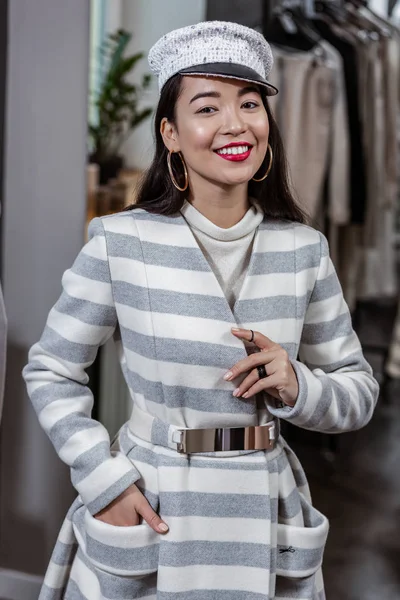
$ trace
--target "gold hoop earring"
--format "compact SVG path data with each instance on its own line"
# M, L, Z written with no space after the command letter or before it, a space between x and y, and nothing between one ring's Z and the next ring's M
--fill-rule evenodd
M188 174L185 162L182 155L180 151L177 152L180 158L183 165L184 171L185 181L185 185L184 187L180 187L175 178L172 169L171 157L174 152L169 150L169 154L168 153L167 158L168 168L173 185L181 192L186 191L189 182L188 181Z
M270 144L268 144L268 148L270 155L270 160L268 168L266 173L262 178L258 179L257 179L253 177L252 179L257 182L260 182L266 179L268 176L271 170L273 162L273 153Z

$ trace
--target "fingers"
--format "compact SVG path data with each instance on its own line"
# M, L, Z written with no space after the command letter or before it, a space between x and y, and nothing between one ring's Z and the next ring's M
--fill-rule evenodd
M241 397L242 396L260 379L259 376L258 371L257 369L253 369L249 374L241 383L239 387L234 390L233 395L233 396L237 397Z
M253 369L245 379L241 383L239 387L232 393L236 397L241 397L246 399L260 392L264 391L278 399L280 399L285 390L289 380L289 372L287 354L283 349L269 354L273 359L268 363L265 362L265 354L263 363L260 359L257 364L264 364L267 373L267 377L260 378L257 368Z
M95 515L95 518L111 525L128 527L139 525L142 517L155 532L160 533L166 533L169 528L152 508L139 488L134 484L128 488L117 498L105 508Z
M282 361L286 360L287 354L285 350L274 345L274 349L269 351L259 352L252 354L246 358L237 362L224 376L223 379L227 381L231 381L243 373L248 372L257 366L262 364L266 365L274 361L277 357L282 356Z
M262 350L267 350L271 349L277 345L266 336L257 331L254 330L254 336L252 342ZM239 328L232 328L231 330L233 334L247 341L250 341L252 337L252 330L245 329Z
M140 524L140 516L133 510L126 514L112 514L108 511L102 514L95 515L96 519L105 523L111 525L119 527L130 527L135 526Z
M281 377L279 373L276 372L265 378L260 379L246 392L241 396L244 398L248 398L254 395L263 391L268 393L274 397L280 399L279 389L283 389L283 385L281 379Z
M290 362L289 356L286 350L275 343L273 349L266 351L253 354L235 364L224 376L224 379L228 381L234 379L244 372L248 373L246 377L234 391L233 396L240 398L247 399L263 391L267 392L276 399L280 399L288 405L293 406L296 400L298 393L298 385L297 380ZM260 378L257 366L264 365L268 376Z
M135 506L136 511L139 513L152 529L158 533L165 533L169 530L168 526L151 507L144 495Z

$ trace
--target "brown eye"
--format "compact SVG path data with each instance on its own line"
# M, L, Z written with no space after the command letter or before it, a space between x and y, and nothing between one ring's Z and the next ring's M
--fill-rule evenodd
M216 110L212 107L204 107L204 108L198 111L197 110L197 114L211 114Z
M251 101L246 101L241 107L249 109L256 108L260 105L258 103Z

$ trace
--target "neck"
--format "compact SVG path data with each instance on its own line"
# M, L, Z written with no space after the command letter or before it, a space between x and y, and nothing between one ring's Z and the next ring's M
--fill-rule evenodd
M244 217L251 205L248 198L248 185L247 183L224 187L208 182L199 182L193 186L193 181L191 178L191 190L187 199L196 209L216 225L222 228L229 228L235 225Z

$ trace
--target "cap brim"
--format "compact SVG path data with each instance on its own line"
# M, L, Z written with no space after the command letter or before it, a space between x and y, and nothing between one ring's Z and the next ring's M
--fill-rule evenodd
M179 73L183 75L199 75L231 78L251 82L263 86L266 90L266 96L273 96L278 93L278 89L271 84L254 70L246 66L235 63L225 63L219 62L217 63L208 63L196 65L180 70Z

